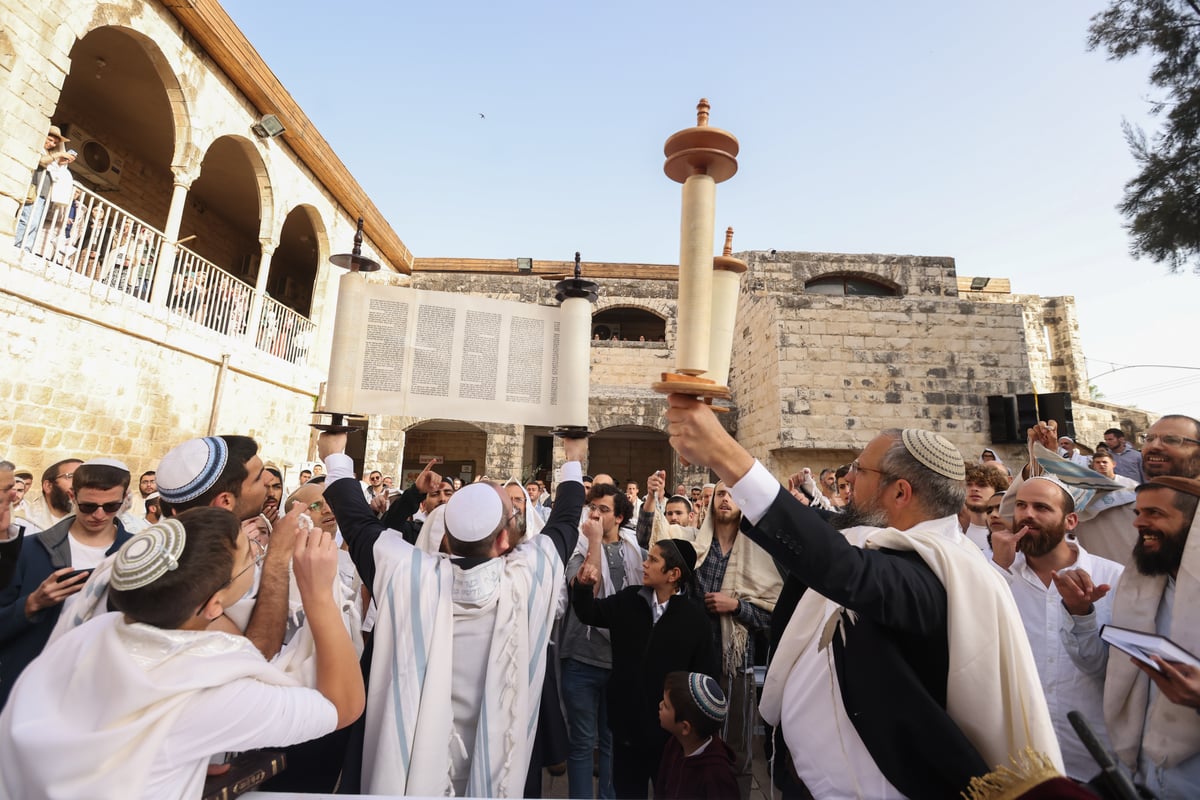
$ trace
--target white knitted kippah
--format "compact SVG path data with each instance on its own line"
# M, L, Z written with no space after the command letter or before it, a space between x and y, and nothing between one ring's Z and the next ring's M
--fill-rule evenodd
M701 712L710 719L717 722L724 722L727 714L727 701L717 681L710 676L700 673L688 673L688 684L691 697Z
M901 433L901 438L905 448L915 459L935 473L956 480L965 480L965 465L961 454L953 444L939 434L919 429L904 429Z
M444 516L446 531L456 539L462 542L475 542L484 540L500 526L504 513L503 502L495 487L489 483L481 481L464 487L456 492L447 503Z
M173 518L164 520L136 534L127 541L118 552L113 563L109 586L119 591L124 591L141 588L151 584L167 572L178 568L178 561L186 543L186 532L182 523Z
M178 504L192 500L201 495L214 485L225 468L228 458L228 448L224 439L214 436L188 440L169 451L158 464L156 482L161 498L169 503Z

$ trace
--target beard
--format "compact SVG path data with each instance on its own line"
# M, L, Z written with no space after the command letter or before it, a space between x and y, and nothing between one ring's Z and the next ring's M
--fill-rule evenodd
M1017 543L1017 550L1028 558L1036 558L1048 554L1062 541L1065 535L1065 526L1061 522L1054 527L1028 533ZM1028 520L1014 522L1014 530L1019 531L1028 524Z
M48 501L51 508L63 514L69 513L71 509L71 501L70 496L67 490L61 488L56 481L51 484L50 493L48 497Z
M1187 541L1187 531L1183 530L1173 535L1160 535L1158 549L1154 552L1150 552L1144 549L1143 541L1140 535L1133 549L1133 556L1136 567L1139 573L1150 576L1157 575L1168 575L1177 570L1181 564L1183 552Z
M968 501L964 503L964 507L970 512L978 514L985 514L988 510L988 506L986 502L974 504Z
M1165 463L1143 461L1143 473L1146 478L1165 476L1177 476L1190 478L1200 476L1200 455L1182 458L1171 458Z
M852 527L863 526L882 528L889 527L886 512L880 509L873 510L861 508L852 500L843 507L842 513L833 516L832 523L837 530L844 530Z
M736 524L740 523L741 514L740 510L731 510L713 509L713 516L714 522L721 524Z

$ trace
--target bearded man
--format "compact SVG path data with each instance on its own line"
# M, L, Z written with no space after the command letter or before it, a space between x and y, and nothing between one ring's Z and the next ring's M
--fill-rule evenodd
M1050 477L1035 477L1018 487L1011 530L992 530L993 561L1008 582L1028 636L1062 753L1067 777L1086 782L1100 770L1067 719L1068 711L1080 710L1100 741L1108 745L1103 716L1103 670L1081 670L1070 658L1059 635L1062 598L1054 580L1056 574L1080 568L1105 585L1116 585L1124 568L1120 564L1088 553L1078 542L1065 536L1078 524L1073 498L1061 483ZM1099 613L1106 618L1111 617L1111 600L1101 600Z
M1072 616L1065 629L1069 654L1083 668L1104 671L1104 715L1114 752L1136 779L1161 798L1192 798L1200 796L1200 717L1195 712L1200 706L1200 669L1155 658L1153 667L1112 651L1095 635L1105 620L1092 608L1110 589L1082 570L1067 572L1058 579L1064 605ZM1196 510L1200 500L1200 480L1163 475L1149 480L1137 488L1134 525L1137 534L1132 563L1117 584L1112 601L1111 623L1116 626L1165 636L1192 654L1200 653L1200 535L1190 536L1198 521Z

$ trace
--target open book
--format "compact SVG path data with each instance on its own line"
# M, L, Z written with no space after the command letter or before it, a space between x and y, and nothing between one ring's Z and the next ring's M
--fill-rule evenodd
M1129 629L1108 624L1101 627L1100 639L1158 670L1158 666L1150 657L1155 654L1164 661L1183 663L1200 669L1200 659L1166 637L1151 633Z

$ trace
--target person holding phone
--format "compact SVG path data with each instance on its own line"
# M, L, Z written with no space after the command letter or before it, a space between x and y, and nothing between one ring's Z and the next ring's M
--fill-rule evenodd
M108 555L117 551L130 537L118 517L128 492L130 473L127 465L113 459L99 458L79 464L73 472L70 493L76 512L26 542L21 551L11 583L0 592L0 708L5 704L14 682L27 665L42 652L60 614L65 600L82 589L92 569Z

